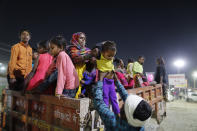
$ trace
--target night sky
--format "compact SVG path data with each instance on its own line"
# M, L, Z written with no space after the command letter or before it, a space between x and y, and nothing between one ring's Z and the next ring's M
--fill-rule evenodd
M111 1L107 3L95 1L89 2L82 1L64 2L57 0L50 2L49 1L37 2L33 0L22 1L0 0L0 46L6 49L9 49L11 45L15 44L19 41L18 36L18 31L22 28L28 28L32 33L32 39L30 43L32 46L41 40L49 39L53 36L59 34L63 34L69 42L73 33L76 32L85 32L87 36L87 46L91 48L97 43L106 40L112 40L116 42L118 51L117 56L125 60L131 57L136 59L140 55L144 55L146 59L144 67L146 72L154 72L156 67L155 59L160 56L164 57L166 61L167 71L169 73L174 73L178 70L173 66L173 61L178 58L182 58L186 60L187 64L181 71L182 73L186 72L188 77L191 76L191 72L197 68L197 61L196 57L197 49L197 3L191 2L170 2L160 3L141 1L137 3L127 3L119 1L117 2Z

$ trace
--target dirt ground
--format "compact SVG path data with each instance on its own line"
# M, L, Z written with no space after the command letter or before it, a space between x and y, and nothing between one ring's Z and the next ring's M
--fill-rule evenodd
M177 100L179 101L169 102L167 104L167 116L162 122L160 125L158 125L155 119L152 119L146 124L145 129L147 131L197 131L197 103L189 103L184 100Z

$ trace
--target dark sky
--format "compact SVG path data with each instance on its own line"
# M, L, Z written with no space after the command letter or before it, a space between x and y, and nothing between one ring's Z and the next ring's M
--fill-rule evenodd
M91 48L96 43L105 40L112 40L116 42L118 50L117 56L125 60L130 57L136 58L140 55L144 55L146 58L145 66L145 71L155 71L155 58L162 55L166 60L168 73L175 73L176 69L172 64L175 59L182 58L186 60L188 64L180 71L186 72L188 76L191 76L191 72L197 68L196 49L197 51L197 3L193 2L156 2L158 3L152 2L142 1L130 3L125 3L125 1L113 2L115 1L102 2L94 1L90 2L80 1L81 2L75 1L64 2L57 0L51 2L47 1L37 2L34 0L19 1L7 0L0 0L0 42L12 45L18 42L18 31L22 28L28 28L32 33L31 45L33 45L40 40L49 39L53 36L59 34L63 34L69 42L70 39L73 32L85 32L87 36L87 45Z

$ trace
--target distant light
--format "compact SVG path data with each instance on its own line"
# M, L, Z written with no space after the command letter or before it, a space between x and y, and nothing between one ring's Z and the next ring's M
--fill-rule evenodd
M196 78L197 78L197 71L193 72L193 77Z
M5 69L5 66L1 66L0 69L1 71L5 71L6 67Z
M185 66L185 64L184 60L178 59L180 60L177 60L174 62L174 66L179 67L177 68L181 68Z
M1 61L0 63L0 67L2 65Z

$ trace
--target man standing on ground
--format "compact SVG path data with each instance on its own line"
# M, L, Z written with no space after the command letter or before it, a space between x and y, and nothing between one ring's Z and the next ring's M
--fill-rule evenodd
M8 72L9 88L13 90L22 90L22 87L19 86L23 83L25 77L31 72L32 68L32 49L29 44L29 41L31 37L30 32L27 30L21 30L19 34L20 40L22 40L18 43L12 46L11 50L11 54L9 63L8 68Z

